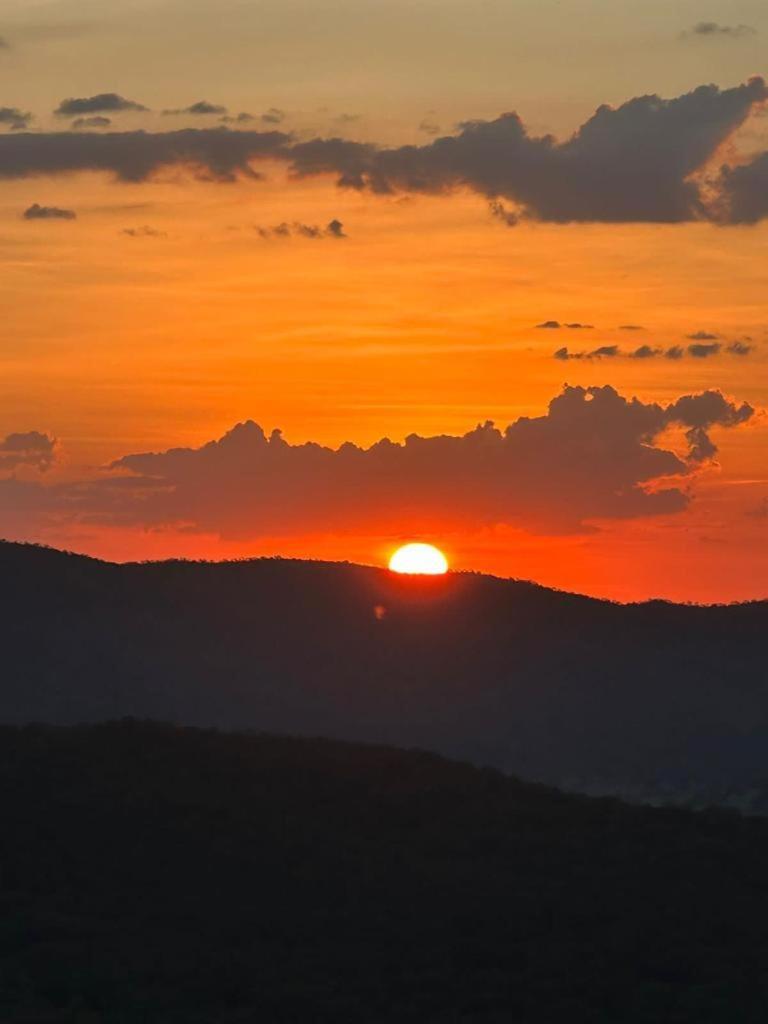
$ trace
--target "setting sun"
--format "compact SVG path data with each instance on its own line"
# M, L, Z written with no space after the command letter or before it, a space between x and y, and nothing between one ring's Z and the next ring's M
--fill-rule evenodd
M446 573L448 569L448 563L446 558L440 550L431 544L419 543L409 543L399 548L392 556L389 563L389 569L397 573L410 574L438 575Z

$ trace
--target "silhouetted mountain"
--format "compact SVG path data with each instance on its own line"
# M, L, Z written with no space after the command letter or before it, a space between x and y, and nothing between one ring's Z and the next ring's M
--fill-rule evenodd
M689 607L657 602L624 606L548 590L532 584L464 574L433 578L396 576L386 571L352 565L273 560L216 564L175 562L119 566L30 546L4 544L0 546L0 637L4 660L0 721L70 723L134 716L198 725L310 735L426 748L546 782L598 792L741 802L760 810L768 769L768 678L765 673L768 602L718 607Z
M315 740L229 735L145 723L125 722L74 729L0 727L2 914L0 918L0 1018L9 1024L438 1024L553 1024L660 1024L763 1024L768 1007L765 985L765 864L768 857L768 821L721 811L706 814L628 806L617 801L568 796L433 755Z

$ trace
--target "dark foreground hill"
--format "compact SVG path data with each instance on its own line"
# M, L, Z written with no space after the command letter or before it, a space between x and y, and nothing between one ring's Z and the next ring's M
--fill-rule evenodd
M768 777L768 602L728 607L697 608L654 602L629 607L551 591L531 584L479 576L399 577L383 570L349 565L275 560L214 564L176 562L119 566L29 546L2 544L0 548L0 648L3 660L0 721L70 723L136 716L200 725L311 735L425 748L495 766L524 777L591 791L742 802L758 810L765 808L764 786Z
M768 1014L768 878L768 821L720 811L703 814L570 796L430 755L317 740L253 737L128 722L93 727L0 729L0 1019L9 1024L484 1024L659 1024L763 1024Z

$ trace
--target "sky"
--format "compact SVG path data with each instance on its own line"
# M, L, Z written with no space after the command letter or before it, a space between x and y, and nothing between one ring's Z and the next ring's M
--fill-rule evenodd
M556 0L120 0L113 3L0 1L0 534L114 559L283 555L384 564L399 542L425 539L444 549L455 566L621 600L732 601L768 597L768 88L764 80L768 10L764 3Z

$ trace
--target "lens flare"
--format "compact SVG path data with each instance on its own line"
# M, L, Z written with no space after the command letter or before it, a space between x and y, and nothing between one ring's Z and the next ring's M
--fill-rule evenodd
M448 563L446 558L440 550L431 544L419 543L409 543L398 549L392 556L389 562L390 571L405 574L439 575L448 572Z

